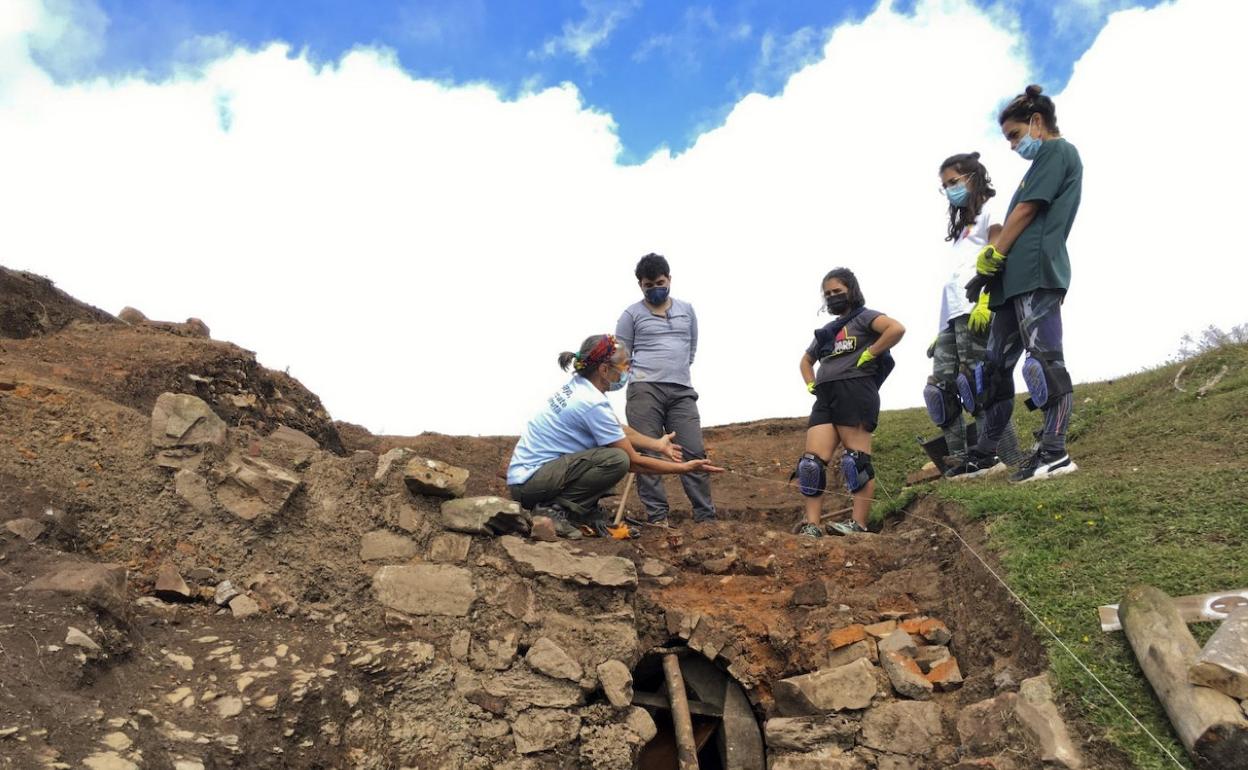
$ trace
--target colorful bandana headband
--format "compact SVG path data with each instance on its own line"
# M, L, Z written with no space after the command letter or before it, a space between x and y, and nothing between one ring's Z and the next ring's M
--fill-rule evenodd
M610 362L613 358L617 349L616 336L608 334L603 336L589 352L583 355L579 353L575 354L574 370L580 372L590 367Z

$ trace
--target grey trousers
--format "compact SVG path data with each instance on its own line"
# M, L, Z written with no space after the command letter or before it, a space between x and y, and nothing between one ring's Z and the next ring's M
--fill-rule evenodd
M629 385L627 391L626 418L631 427L646 436L659 437L675 431L675 441L682 446L685 459L702 459L706 457L697 404L698 394L693 388L671 383L636 382ZM716 517L711 495L709 476L700 472L680 475L680 480L692 507L695 522ZM668 515L669 508L662 476L637 474L638 493L651 520L662 519Z

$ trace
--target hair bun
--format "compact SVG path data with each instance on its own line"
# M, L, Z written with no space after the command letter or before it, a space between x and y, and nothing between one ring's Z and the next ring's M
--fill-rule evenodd
M970 158L976 160L980 159L980 153L977 151L972 151L974 152L969 153Z
M1037 84L1032 84L1026 87L1025 93L1028 97L1033 98L1040 96L1043 91L1043 87Z

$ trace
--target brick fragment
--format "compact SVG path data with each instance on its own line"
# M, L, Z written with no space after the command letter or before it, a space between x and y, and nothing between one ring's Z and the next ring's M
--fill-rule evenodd
M865 627L861 624L855 624L833 631L828 634L828 641L832 649L838 649L865 639L866 635Z

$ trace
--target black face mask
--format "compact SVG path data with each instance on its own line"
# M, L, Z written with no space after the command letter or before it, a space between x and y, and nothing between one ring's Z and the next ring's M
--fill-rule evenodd
M834 294L826 297L826 307L829 313L839 316L849 310L850 306L849 297L845 294Z

